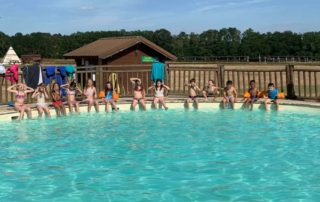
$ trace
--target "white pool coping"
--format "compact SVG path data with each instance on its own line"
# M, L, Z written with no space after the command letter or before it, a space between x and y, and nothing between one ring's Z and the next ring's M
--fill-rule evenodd
M279 112L284 111L301 112L301 111L309 113L320 113L320 104L316 103L304 102L296 102L284 103L280 104ZM199 103L199 107L198 110L221 110L220 103ZM6 114L0 115L0 123L11 121L12 117L20 115L16 112L13 111ZM168 101L167 105L169 109L178 109L185 110L183 102L168 103ZM117 105L121 112L130 112L130 103L125 103L123 104L119 104ZM263 104L255 104L253 110L263 110L264 108ZM242 110L243 103L235 103L235 110ZM80 108L80 113L87 113L87 106L82 105ZM32 118L38 118L38 113L36 109L32 109ZM100 113L105 113L105 108L102 103L99 107ZM56 118L56 114L54 109L50 110L52 118ZM147 104L147 110L155 110L151 108L151 104ZM189 110L195 110L190 102ZM90 113L96 113L93 106ZM69 110L66 106L67 114L69 114ZM274 107L270 110L274 112ZM139 107L137 105L136 109L137 111ZM246 110L249 111L249 109Z

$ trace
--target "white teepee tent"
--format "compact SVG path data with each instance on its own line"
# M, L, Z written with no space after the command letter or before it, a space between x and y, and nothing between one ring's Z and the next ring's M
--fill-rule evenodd
M8 64L15 63L21 64L21 60L20 59L12 47L10 45L10 47L3 59L2 63L6 65Z

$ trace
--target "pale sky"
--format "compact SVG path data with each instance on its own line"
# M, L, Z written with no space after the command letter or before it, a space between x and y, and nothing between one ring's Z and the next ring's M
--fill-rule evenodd
M10 35L20 32L24 33L39 32L44 32L68 34L80 31L104 31L125 29L128 30L153 30L164 28L176 34L182 31L199 33L205 30L232 27L236 27L242 31L249 28L262 32L284 31L289 30L297 32L320 31L320 0L314 0L204 0L116 0L112 1L108 0L10 0L0 0L0 31Z

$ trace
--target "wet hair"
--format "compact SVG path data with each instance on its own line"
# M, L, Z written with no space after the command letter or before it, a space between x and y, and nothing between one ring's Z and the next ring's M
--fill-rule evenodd
M155 83L155 89L157 89L158 88L157 83L160 82L161 82L160 89L161 91L163 87L162 81L163 80L157 79Z
M251 80L250 83L251 85L251 83L255 83L255 80Z
M269 82L268 87L275 87L274 83L270 83Z
M54 83L52 87L51 91L54 92L54 89L57 84L60 91L60 85L58 83Z
M229 79L226 83L226 85L232 85L234 83L230 80Z
M190 83L196 82L196 81L193 77L191 80L190 78Z
M109 91L113 92L113 85L112 87L111 82L106 82L105 87L105 92L109 92ZM108 85L109 83L111 87L109 88L108 89Z
M73 80L70 84L69 88L71 88L75 89L77 85L75 81Z

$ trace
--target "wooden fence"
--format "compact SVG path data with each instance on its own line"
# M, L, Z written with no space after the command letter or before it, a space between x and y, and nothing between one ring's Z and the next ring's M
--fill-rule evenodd
M97 66L77 67L77 72L76 74L77 80L81 87L84 88L89 78L93 79L96 85L97 91L103 90L105 85L106 81L108 81L111 74L116 74L118 79L117 78L120 89L121 96L131 96L133 92L133 88L129 78L133 77L140 78L148 95L152 95L152 92L146 89L153 84L150 77L151 75L151 64L146 65L105 65Z
M255 80L260 90L266 90L269 82L275 83L276 87L290 97L295 98L294 94L300 98L314 98L319 99L320 93L320 67L315 66L302 68L298 66L297 68L293 65L286 65L271 69L263 69L257 65L256 68L242 66L241 68L231 67L227 65L219 64L202 64L177 62L179 63L167 63L165 68L166 74L166 82L171 88L169 95L187 95L188 89L185 85L191 78L195 78L200 88L203 88L210 79L215 81L218 86L224 87L227 80L232 80L239 93L240 97L248 89L250 80ZM117 75L122 96L132 96L132 85L129 79L134 76L141 79L143 84L146 89L153 84L150 77L151 71L151 64L143 65L113 65L93 66L77 67L76 76L77 81L82 88L84 88L89 77L94 80L98 91L104 90L105 82L109 80L109 76L113 73ZM12 84L2 75L0 75L0 103L4 104L14 100L14 95L7 92L7 88ZM19 77L19 82L23 82L22 76L20 72ZM147 95L153 95L153 92L147 90Z
M232 80L236 89L237 89L240 96L244 94L248 89L250 80L255 80L259 90L267 90L268 83L274 83L278 89L286 94L288 98L295 98L296 95L300 98L319 99L320 93L320 67L311 66L312 68L295 69L294 65L288 65L275 69L260 69L258 64L256 68L249 67L247 68L244 67L240 68L226 68L225 65L219 64L206 65L206 66L193 63L167 63L167 82L171 88L170 94L186 94L188 89L186 88L184 84L188 83L191 78L195 78L200 88L204 87L208 80L214 80L219 87L224 87L227 80Z
M320 91L319 93L320 87L320 68L318 69L300 69L296 68L298 69L293 69L293 81L295 88L296 95L299 97L306 98L319 98L320 96Z

